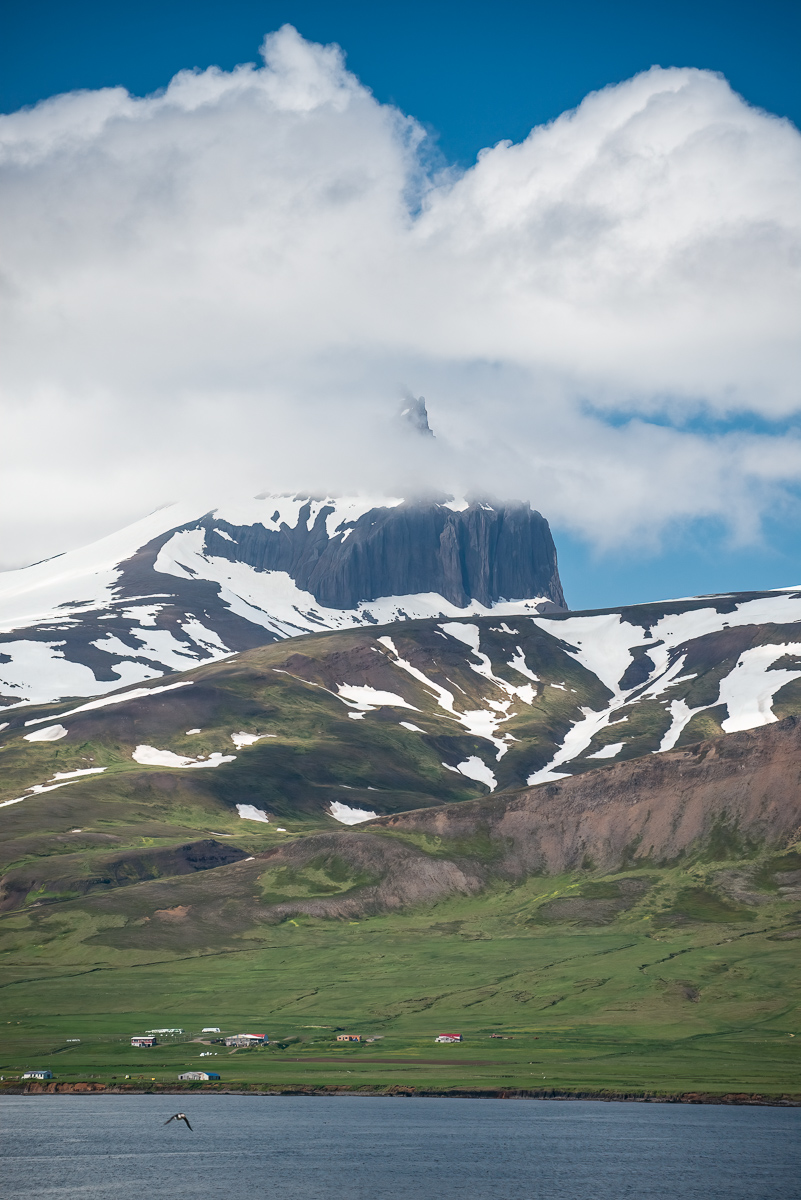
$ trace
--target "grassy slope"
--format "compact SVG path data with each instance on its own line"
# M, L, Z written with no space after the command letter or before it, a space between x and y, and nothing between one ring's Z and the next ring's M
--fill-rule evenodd
M37 883L21 907L0 920L0 1075L48 1065L61 1080L146 1074L173 1080L178 1070L212 1063L229 1083L451 1087L537 1087L784 1092L798 1090L798 898L778 890L774 864L763 857L740 862L729 845L673 868L649 868L615 877L532 878L518 887L496 885L481 897L445 901L430 910L347 923L300 918L277 926L260 923L256 911L265 898L344 892L363 883L324 863L299 872L277 871L258 861L81 896L64 878L100 876L109 857L221 834L252 854L296 835L337 828L322 810L334 798L388 812L479 796L486 789L440 766L474 752L470 737L438 710L425 689L403 676L391 686L420 710L383 710L353 721L340 701L318 687L275 671L300 644L266 647L188 674L194 685L160 697L67 720L71 736L55 743L24 743L14 727L1 736L3 799L62 770L107 765L107 773L0 810L3 869L29 870ZM604 689L533 626L524 651L548 688L507 727L520 739L498 765L502 787L548 758L583 704L601 707ZM256 1026L274 1037L300 1039L280 1048L200 1060L192 1043L132 1052L127 1036L154 1025L180 1025L195 1032L209 1022L231 1030ZM139 768L129 755L139 741L193 755L232 750L230 732L241 729L278 735L239 752L236 763L209 771ZM322 663L361 650L373 660L372 630L302 639L303 654ZM440 641L452 658L440 665L441 677L464 689L464 708L491 694L491 686L457 658L459 647ZM642 704L628 724L634 754L656 748L666 714ZM382 1041L345 1050L331 1041L333 1026L381 1035ZM269 826L239 820L236 802L265 806L282 819ZM777 696L776 714L800 710L801 693L793 683ZM453 1027L467 1035L462 1046L434 1047L433 1035ZM393 631L401 654L411 655L418 628ZM690 685L714 690L715 662ZM484 848L473 843L446 851L481 858ZM427 732L422 737L397 725L409 717ZM504 674L507 649L492 656L495 673ZM627 892L626 878L646 881L640 896ZM443 851L422 838L415 843L435 856ZM488 1038L494 1030L516 1035L507 1042ZM188 739L185 730L200 725L204 733Z
M60 1080L131 1076L173 1081L180 1070L209 1066L220 1071L226 1085L482 1088L491 1087L785 1093L798 1092L801 1015L799 1005L797 904L776 891L775 862L705 863L605 877L533 878L516 887L498 886L479 899L451 899L426 912L381 917L350 923L300 919L277 926L242 926L243 898L274 886L262 862L225 867L230 917L206 926L193 908L200 876L126 888L126 913L106 897L88 898L7 916L2 925L2 1028L0 1073L9 1076L26 1067L48 1066ZM206 1024L265 1032L277 1040L294 1039L282 1048L198 1058L203 1047L185 1040L146 1052L130 1049L128 1035L157 1025L181 1026L194 1035ZM344 1049L332 1039L337 1028L382 1036L376 1043ZM466 1035L460 1046L434 1047L435 1034L453 1029ZM746 904L729 885L738 870L753 889ZM632 879L646 887L609 913L610 897L626 895ZM161 887L171 906L153 912ZM311 894L332 884L306 878ZM509 1041L488 1038L493 1031L515 1035ZM67 1046L66 1037L81 1037L80 1046Z
M63 718L70 736L57 742L24 742L24 721L49 715L56 722L67 709L64 704L9 711L10 728L0 733L0 800L15 798L31 785L45 783L53 773L101 765L107 774L80 787L137 797L156 768L142 768L131 760L132 749L141 741L182 754L232 753L231 732L269 733L271 737L238 752L236 762L214 770L184 773L183 787L220 806L243 800L267 807L282 818L318 815L334 798L391 812L485 794L485 787L444 768L476 753L494 766L500 788L523 786L530 772L547 763L584 706L601 709L610 695L593 674L573 660L555 637L526 621L513 636L503 632L488 618L481 621L483 647L497 675L518 687L529 681L508 664L519 645L540 680L533 703L514 702L512 719L502 727L517 739L499 762L492 744L470 734L441 708L431 690L389 662L377 638L389 630L400 653L455 696L458 709L479 709L506 696L473 668L477 663L464 643L437 633L437 622L413 622L400 626L314 635L249 651L228 660L171 677L171 682L190 679L193 685L144 700ZM345 704L330 693L342 682L365 684L399 694L418 711L386 707L353 721ZM663 708L645 703L630 717L625 758L655 749L670 720ZM620 735L612 729L603 731L591 750ZM400 720L412 720L424 733L403 729ZM188 739L186 729L197 727L203 732ZM348 798L342 785L357 793Z
M378 641L382 628L313 635L264 647L171 678L192 685L148 698L62 718L65 704L7 712L10 727L0 732L0 800L16 799L30 786L47 784L57 772L104 766L105 773L0 811L4 845L0 865L17 862L29 852L12 844L18 835L43 829L52 812L83 809L72 798L83 797L88 818L75 821L81 827L104 810L104 820L153 821L205 830L229 816L236 803L249 803L273 813L283 823L333 822L324 814L333 799L386 814L485 795L486 786L447 768L476 755L494 770L500 790L522 787L530 773L548 762L583 709L603 709L610 695L596 677L572 659L557 638L559 622L549 634L530 622L518 621L510 635L488 618L479 620L483 648L496 675L518 688L528 680L510 665L519 645L539 681L531 704L516 698L501 729L515 738L499 761L492 743L472 735L439 705L430 688L392 664ZM737 631L732 647L717 634L692 645L692 668L658 698L633 701L618 712L614 723L600 730L584 755L570 764L572 774L599 767L590 756L609 742L626 741L617 762L656 751L670 722L667 703L682 696L691 707L714 700L721 676L732 669L743 646L790 637L786 629L766 625ZM467 645L438 631L438 622L411 622L388 629L401 655L454 695L457 710L477 710L509 699L482 675ZM142 766L132 760L133 749L140 743L190 756L236 753L235 761L211 770L182 770ZM416 711L387 705L360 718L332 693L343 682L389 690L403 697ZM724 710L698 713L680 736L679 747L720 733ZM26 742L24 721L47 716L68 726L68 736L56 742ZM772 705L777 718L801 711L801 680L780 688ZM230 735L239 731L270 736L236 751ZM406 730L400 722L409 720L423 732ZM200 727L203 732L188 738L186 730ZM650 607L635 610L645 622Z

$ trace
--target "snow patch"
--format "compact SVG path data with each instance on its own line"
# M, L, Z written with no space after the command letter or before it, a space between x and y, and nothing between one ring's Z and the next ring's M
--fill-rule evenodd
M225 644L217 633L203 625L199 620L193 618L182 623L181 628L186 635L198 646L212 652L216 660L228 656L233 653Z
M405 671L420 682L436 696L438 705L454 716L454 699L453 694L431 680L423 673L406 660L401 658L391 637L386 635L377 638L378 642L386 647L393 656L390 660L392 664Z
M663 752L674 748L683 730L696 713L704 710L708 706L703 706L696 708L689 708L684 698L672 700L668 707L668 711L671 717L671 725L664 735L656 753Z
M148 745L138 745L131 756L137 763L150 766L162 766L180 768L197 768L216 767L235 760L235 755L224 755L218 752L211 753L207 759L194 759L165 750L161 750Z
M269 818L266 812L252 805L237 802L236 807L240 818L250 820L269 823Z
M25 735L23 739L32 742L44 741L49 742L59 740L67 735L68 731L62 724L55 724Z
M259 735L252 734L242 731L238 733L232 733L230 736L236 747L238 749L251 745L264 738L275 737L278 735L268 733Z
M91 644L103 652L123 658L143 658L158 665L176 671L184 671L196 665L199 658L188 642L180 641L168 630L158 629L141 629L130 633L131 641L138 644L133 647L114 635L94 640Z
M377 817L377 813L372 811L349 806L337 801L331 801L329 808L330 815L339 822L348 825L354 825Z
M599 750L586 756L589 759L609 759L617 756L625 744L624 742L608 744Z
M395 693L378 690L366 685L359 685L339 684L338 689L338 694L345 702L353 704L357 708L368 711L384 706L402 707L417 711L416 707L412 705Z
M473 624L465 624L458 622L440 623L440 629L449 636L466 644L477 654L480 649L480 631L478 626Z
M539 677L527 667L525 656L521 646L515 646L516 654L509 660L508 665L520 674L536 683L540 681ZM507 632L514 632L510 630L504 630Z
M772 703L776 692L786 684L801 677L801 670L771 669L773 663L784 656L801 654L801 643L788 643L753 647L742 653L735 668L721 681L718 703L726 703L729 715L721 724L723 731L727 733L764 726L777 720L772 710Z
M112 705L159 694L179 688L193 685L194 681L189 680L166 685L157 686L152 688L139 688L122 694L109 696L94 700L60 714L61 718L79 713L93 710ZM25 722L26 727L51 719L48 717L29 720Z
M409 722L403 721L399 721L400 726L405 728L408 730L423 733L426 732L415 725Z
M72 771L56 773L52 776L52 781L71 779L79 777L102 773L107 769L103 767L94 768L78 769Z
M147 627L155 627L156 621L156 617L164 606L158 605L136 606L122 610L122 618L135 624Z
M466 777L485 784L493 792L497 787L497 780L492 770L477 756L471 756L456 765L456 770Z

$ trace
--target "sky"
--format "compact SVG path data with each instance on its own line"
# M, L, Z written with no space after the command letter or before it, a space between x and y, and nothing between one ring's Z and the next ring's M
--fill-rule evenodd
M801 251L801 101L796 60L801 11L796 3L737 4L341 3L6 3L0 12L0 217L3 229L0 490L0 564L8 568L81 544L181 495L211 503L231 490L454 491L528 499L552 522L570 606L588 607L704 592L769 588L801 582L799 338ZM416 439L396 422L400 400L425 393L435 439Z

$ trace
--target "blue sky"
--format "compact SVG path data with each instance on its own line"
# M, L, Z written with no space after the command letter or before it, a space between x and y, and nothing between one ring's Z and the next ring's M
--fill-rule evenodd
M144 0L120 5L97 0L6 0L2 7L3 38L0 48L0 109L7 112L58 92L121 84L140 96L163 86L177 71L188 66L228 68L255 59L264 34L288 22L310 41L340 42L350 68L382 101L392 102L438 133L441 150L449 161L470 162L479 149L503 139L521 140L532 128L577 105L588 92L628 78L651 66L693 66L718 71L751 103L801 124L798 48L801 41L801 6L794 0L661 0L574 0L569 4L523 0L369 0L287 0L277 3L266 0Z
M747 102L801 125L801 92L797 59L801 22L801 5L784 0L760 3L574 3L568 6L536 3L318 3L184 2L127 4L5 0L0 17L0 109L6 113L60 92L122 85L140 97L163 87L179 69L215 65L229 71L238 63L256 61L263 35L289 22L309 41L341 44L349 68L381 103L392 103L421 123L431 136L427 156L467 169L479 150L503 140L523 141L529 130L578 105L589 92L629 79L653 65L703 68L722 73ZM657 541L591 538L568 521L553 520L566 592L572 607L591 607L702 592L767 588L801 582L800 508L792 488L785 487L780 501L769 502L763 511L762 534L733 532L719 516L688 515L671 520ZM697 412L683 418L684 427L714 439L718 420L729 432L750 431L767 421L778 436L797 437L793 417L784 412L776 419L740 410L719 417ZM608 425L630 420L608 409Z

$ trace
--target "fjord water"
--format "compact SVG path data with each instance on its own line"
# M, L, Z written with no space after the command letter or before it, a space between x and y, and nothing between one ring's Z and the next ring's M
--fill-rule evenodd
M46 1096L1 1098L3 1194L6 1200L29 1196L99 1200L140 1200L144 1197L225 1197L229 1200L444 1200L470 1198L514 1200L612 1200L680 1197L689 1200L794 1200L801 1195L801 1109L521 1100L464 1100L403 1098L188 1096ZM175 1111L186 1111L193 1128L163 1122Z

